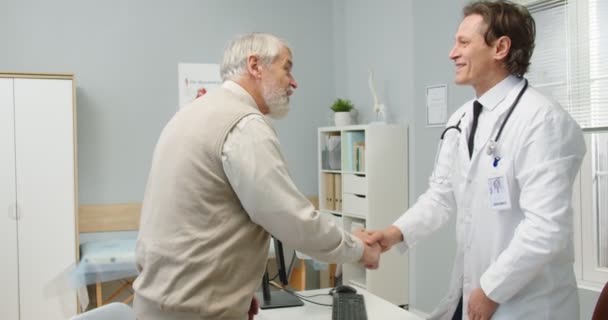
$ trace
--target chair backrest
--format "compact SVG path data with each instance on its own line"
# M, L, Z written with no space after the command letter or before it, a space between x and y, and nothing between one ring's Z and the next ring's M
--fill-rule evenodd
M135 313L132 308L127 305L123 303L114 302L91 310L71 318L71 320L136 320Z
M592 320L603 320L608 319L608 283L606 283L600 295L596 304L592 318Z

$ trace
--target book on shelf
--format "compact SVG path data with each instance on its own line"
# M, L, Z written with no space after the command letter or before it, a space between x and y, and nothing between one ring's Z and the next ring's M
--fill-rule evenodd
M364 131L350 131L345 133L344 138L343 144L342 144L345 151L342 168L345 170L356 171L355 161L354 163L355 157L355 151L354 146L360 143L365 143L365 135Z
M354 160L353 158L354 167L354 171L361 172L365 170L365 143L363 142L358 142L353 145L354 150L353 152Z
M335 177L334 179L334 174L330 173L324 173L323 176L324 183L325 189L325 193L324 206L326 210L335 210L335 196L334 194L335 190L334 183Z

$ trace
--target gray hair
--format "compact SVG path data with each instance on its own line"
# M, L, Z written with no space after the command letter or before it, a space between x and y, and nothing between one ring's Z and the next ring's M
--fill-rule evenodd
M220 74L223 81L229 80L246 73L248 57L254 55L258 57L264 65L269 65L276 59L283 47L288 48L287 42L271 34L265 33L249 33L240 36L229 42L225 49L220 68Z

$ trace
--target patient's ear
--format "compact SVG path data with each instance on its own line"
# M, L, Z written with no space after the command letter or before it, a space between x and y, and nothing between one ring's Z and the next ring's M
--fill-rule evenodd
M248 73L254 77L256 79L261 79L262 75L261 76L261 71L262 65L260 60L258 56L254 55L250 55L247 59L247 67Z

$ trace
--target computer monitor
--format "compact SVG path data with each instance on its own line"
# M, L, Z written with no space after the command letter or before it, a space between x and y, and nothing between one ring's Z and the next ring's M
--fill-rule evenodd
M261 309L265 309L289 307L302 306L303 302L293 294L283 290L277 290L271 291L270 287L268 271L266 269L262 283L262 293L256 293ZM286 267L284 251L282 244L279 240L273 237L276 261L279 279L283 287L288 286L288 275L289 271Z

